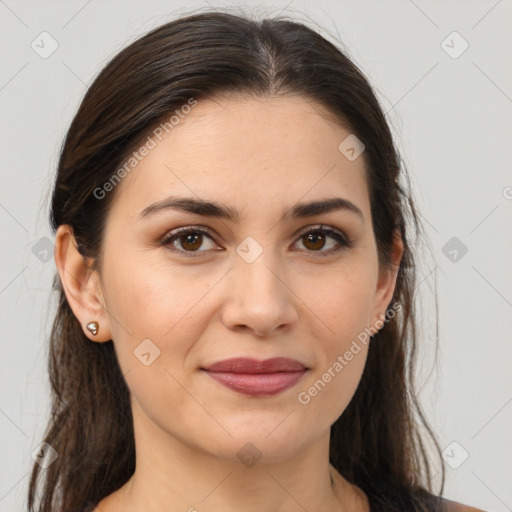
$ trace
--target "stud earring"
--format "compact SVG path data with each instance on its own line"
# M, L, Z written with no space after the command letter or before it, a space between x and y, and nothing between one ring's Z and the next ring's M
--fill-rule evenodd
M93 322L88 323L86 327L88 331L95 335L98 333L99 327L99 326L98 322L95 321L91 321Z

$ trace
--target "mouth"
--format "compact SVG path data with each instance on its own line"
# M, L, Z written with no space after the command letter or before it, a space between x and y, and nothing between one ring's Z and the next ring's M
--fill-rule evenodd
M261 361L248 358L235 358L218 362L205 368L200 368L215 381L234 391L250 396L262 397L275 395L282 392L298 383L308 370L303 364L295 360L281 357Z

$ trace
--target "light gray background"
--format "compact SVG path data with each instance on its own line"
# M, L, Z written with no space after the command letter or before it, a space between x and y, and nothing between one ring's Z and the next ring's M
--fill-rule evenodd
M456 1L305 1L253 3L245 11L270 15L282 13L315 25L327 38L340 39L351 56L368 76L383 104L412 179L414 193L430 239L432 254L423 251L419 290L424 306L422 312L424 339L423 365L420 369L421 401L453 467L468 457L456 470L448 466L445 497L497 512L512 511L512 442L511 329L512 325L511 238L512 189L511 156L512 127L511 2L506 0ZM48 200L62 139L88 85L111 56L137 36L196 7L208 7L205 2L163 1L42 1L0 0L2 63L0 71L0 104L2 125L0 219L2 243L0 285L1 318L0 477L0 511L23 510L33 450L40 444L48 413L47 340L55 308L50 281L55 270L52 245L44 237L52 239L47 220ZM432 366L434 281L438 287L440 322L440 349L437 369ZM58 49L45 60L30 47L45 30L58 42ZM455 262L444 245L454 236L469 249L465 255L459 251ZM452 57L464 47L453 31L457 31L470 46L459 57ZM245 5L211 1L214 7Z

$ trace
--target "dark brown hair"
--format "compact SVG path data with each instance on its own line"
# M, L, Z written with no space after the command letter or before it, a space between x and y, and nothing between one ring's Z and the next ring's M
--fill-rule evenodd
M94 269L101 269L102 240L106 215L116 194L110 192L100 201L93 192L107 182L147 133L193 97L198 101L226 92L259 97L297 94L322 107L363 142L372 218L380 265L389 265L393 236L398 231L405 246L392 302L402 306L372 339L363 376L351 402L331 428L330 462L343 476L366 492L375 511L434 510L438 503L432 489L432 471L420 429L424 427L441 460L442 478L441 493L444 486L444 473L439 446L424 417L416 397L414 379L418 335L414 311L417 266L410 245L423 232L411 196L408 180L383 112L366 77L338 47L304 24L281 17L259 20L226 12L205 12L187 15L157 28L126 47L107 64L89 88L73 120L62 147L51 203L50 222L54 232L63 224L71 225L82 256L91 260ZM84 334L67 301L57 273L53 285L58 295L58 310L52 327L49 352L49 371L52 394L51 416L44 438L58 453L58 458L44 471L34 463L29 486L28 503L29 511L48 512L84 511L123 485L135 470L135 449L129 391L117 361L112 341L94 344Z

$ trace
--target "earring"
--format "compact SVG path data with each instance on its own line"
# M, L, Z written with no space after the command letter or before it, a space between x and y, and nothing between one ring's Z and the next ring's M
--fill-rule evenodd
M99 325L98 322L94 321L88 323L86 327L93 335L95 335L97 334L99 329Z

